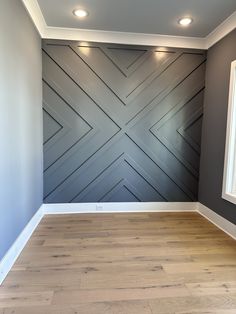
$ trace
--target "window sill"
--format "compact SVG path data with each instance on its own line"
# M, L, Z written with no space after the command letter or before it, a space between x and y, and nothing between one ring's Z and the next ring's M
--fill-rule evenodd
M234 204L236 204L236 194L228 193L222 193L222 198Z

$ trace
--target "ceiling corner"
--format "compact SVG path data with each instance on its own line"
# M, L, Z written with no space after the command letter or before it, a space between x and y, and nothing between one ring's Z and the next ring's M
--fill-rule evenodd
M236 11L232 14L218 26L208 35L204 38L206 38L206 49L208 49L236 28Z
M41 37L44 38L46 35L46 26L47 26L43 15L40 8L37 0L22 0L23 3L38 31Z

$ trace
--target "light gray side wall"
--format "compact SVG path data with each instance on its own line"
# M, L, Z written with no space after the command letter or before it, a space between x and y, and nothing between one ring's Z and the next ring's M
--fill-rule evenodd
M211 48L208 52L206 75L206 83L204 109L204 113L202 137L200 176L199 193L199 201L232 222L236 224L236 206L221 198L222 190L223 174L226 131L227 117L230 70L231 62L236 59L236 29Z
M41 40L26 11L20 0L1 0L0 5L0 260L4 255L42 203L42 189L43 185L42 174L42 117L41 46Z

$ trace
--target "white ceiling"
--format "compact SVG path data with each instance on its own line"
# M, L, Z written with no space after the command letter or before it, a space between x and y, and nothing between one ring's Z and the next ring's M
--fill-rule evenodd
M52 39L80 41L84 43L89 42L97 42L165 47L187 48L198 49L208 49L236 28L236 0L97 0L97 4L94 0L72 0L21 0L26 8L41 37L45 39ZM183 28L177 23L178 19L185 15L191 15L195 22L187 28ZM89 17L81 21L71 13L76 8L83 8L89 10Z
M221 23L236 10L236 0L59 0L37 0L47 25L62 28L71 28L112 31L167 35L180 36L205 37L210 33ZM187 15L192 16L194 20L193 24L186 28L180 27L177 22L179 18ZM89 15L86 19L80 20L71 13L76 8L84 8L89 11Z

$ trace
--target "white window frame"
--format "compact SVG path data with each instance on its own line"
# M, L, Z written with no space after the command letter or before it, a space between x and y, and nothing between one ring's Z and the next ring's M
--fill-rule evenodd
M235 204L236 204L236 60L231 63L230 85L229 90L228 112L227 121L226 142L225 153L224 172L223 183L222 198L223 198Z

